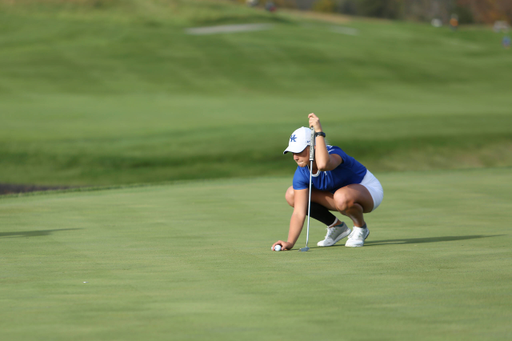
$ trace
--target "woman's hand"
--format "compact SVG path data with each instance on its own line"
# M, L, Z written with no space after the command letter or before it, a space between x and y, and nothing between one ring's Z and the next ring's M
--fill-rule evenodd
M273 244L271 248L272 251L274 251L274 247L277 245L281 245L283 251L287 250L291 250L293 248L294 244L287 242L279 240L279 241Z
M335 154L329 154L327 149L326 144L325 138L318 136L315 139L316 148L315 146L315 163L318 170L323 171L329 171L334 169L340 165L344 161L339 155ZM315 132L323 132L322 127L319 119L314 113L308 114L309 122L310 126L312 126Z
M313 113L312 113L308 115L309 121L309 127L313 127L314 131L317 132L321 132L323 131L322 128L319 118Z

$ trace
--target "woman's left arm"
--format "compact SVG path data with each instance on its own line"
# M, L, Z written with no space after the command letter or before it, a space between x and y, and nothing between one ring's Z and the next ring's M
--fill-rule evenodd
M328 154L327 147L324 136L316 136L315 141L316 148L315 149L315 161L317 168L321 171L329 171L334 169L340 165L343 161L340 155L334 154ZM319 119L314 113L308 114L309 122L309 126L313 128L315 132L323 132L322 127Z

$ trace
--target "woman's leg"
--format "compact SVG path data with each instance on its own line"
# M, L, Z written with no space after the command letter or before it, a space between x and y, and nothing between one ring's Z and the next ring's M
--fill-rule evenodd
M313 196L315 192L314 190L312 194L311 211L311 217L321 222L327 226L332 226L340 223L338 219L324 206L314 201ZM292 208L295 205L294 200L294 190L292 186L287 189L285 197L288 203ZM333 195L327 192L325 192L328 194Z
M367 188L359 184L352 184L341 188L334 193L333 199L338 211L352 219L354 226L360 227L364 227L365 225L363 214L371 212L374 206L373 199Z
M329 192L313 190L311 200L327 210L338 211L352 220L354 224L354 228L347 241L345 246L350 247L359 247L363 246L365 240L369 234L363 214L371 212L374 207L373 199L367 188L360 184L351 184L337 190L334 195ZM287 191L286 198L291 207L294 205L293 194L293 187ZM337 239L324 245L325 240L318 243L319 246L329 246L334 244ZM328 228L328 235L325 237L330 236Z
M316 202L330 210L338 211L344 215L350 217L356 227L363 227L365 224L363 214L373 211L373 199L369 191L363 185L357 184L351 184L337 190L334 195L329 192L319 191L313 191L312 196L312 201Z
M324 191L313 190L312 195L312 201L321 205L332 211L338 211L353 220L355 226L362 227L365 223L363 213L368 213L372 211L374 206L373 199L367 188L359 184L351 184L337 190L334 194ZM294 203L293 196L293 187L290 187L286 193L286 199L289 205L293 207Z

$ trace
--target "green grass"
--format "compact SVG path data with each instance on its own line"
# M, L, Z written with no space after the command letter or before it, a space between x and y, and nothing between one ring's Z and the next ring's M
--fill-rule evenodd
M298 19L294 14L279 12L274 15L224 1L160 0L0 1L0 182L92 186L104 186L111 189L0 197L0 340L278 340L503 340L512 338L510 219L512 180L511 52L500 48L500 37L486 27L462 27L457 33L413 23L352 19L342 25L360 30L357 37L332 32L333 23ZM270 252L271 243L286 237L291 210L283 199L295 167L291 158L281 155L291 131L306 123L309 111L320 115L329 139L369 167L386 189L383 205L366 217L372 234L362 249L314 247L324 235L324 228L313 221L309 253L296 252L305 243L303 235L292 252ZM186 36L186 27L222 24L272 22L275 28L267 31L205 36Z
M512 119L509 75L512 71L511 53L499 47L500 37L487 28L463 27L456 33L422 24L354 19L344 25L359 29L358 37L331 32L331 23L300 20L288 13L271 14L222 1L87 1L81 7L62 0L43 5L38 1L27 1L30 5L1 5L0 13L0 182L70 185L103 185L171 181L183 179L217 178L288 174L293 165L291 160L280 155L292 130L307 123L305 117L310 112L316 112L323 120L330 142L339 145L374 171L417 170L512 166ZM185 35L185 27L241 22L273 22L274 30L206 36Z
M352 249L343 247L319 248L314 246L326 231L316 222L312 223L310 251L302 254L296 250L304 244L304 234L293 251L276 253L269 250L273 242L286 236L290 210L282 196L290 181L290 177L277 177L206 181L113 190L5 197L0 200L0 256L3 264L0 279L0 337L5 340L186 340L276 340L281 339L310 340L506 340L512 336L510 321L512 317L510 231L512 178L510 169L495 169L377 173L386 191L383 205L366 217L372 232L364 248Z

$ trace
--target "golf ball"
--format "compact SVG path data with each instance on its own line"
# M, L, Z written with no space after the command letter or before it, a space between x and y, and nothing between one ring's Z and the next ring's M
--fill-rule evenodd
M276 245L274 248L275 251L281 251L281 245Z

